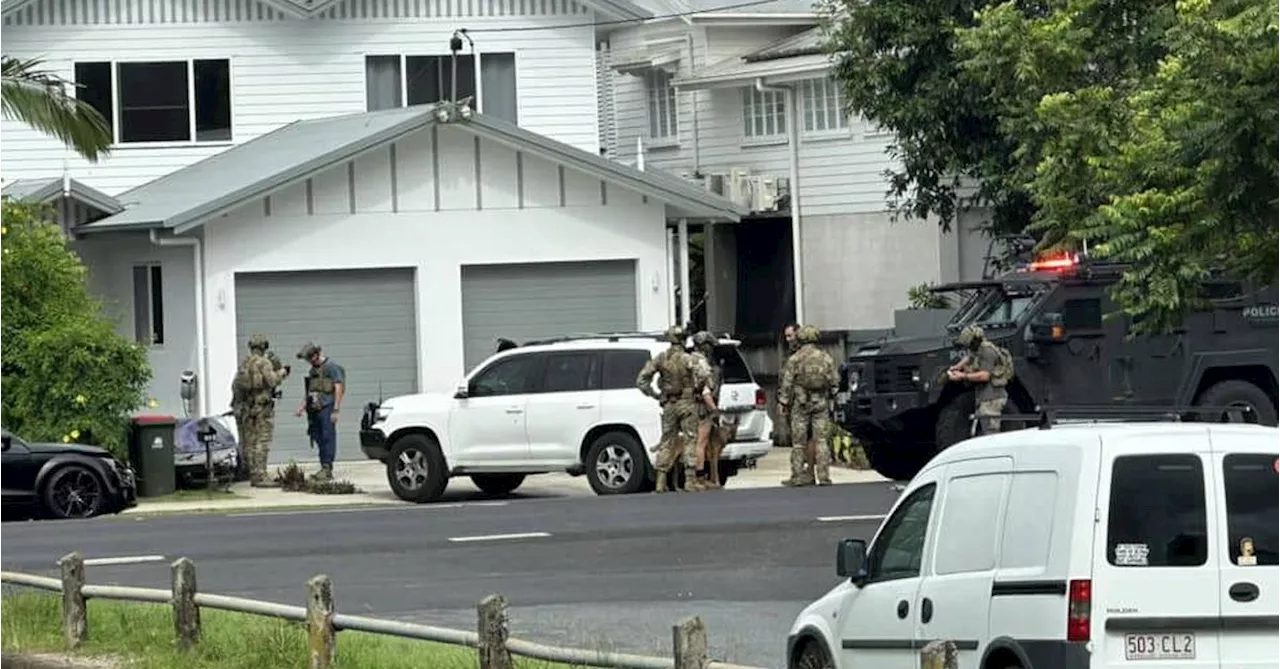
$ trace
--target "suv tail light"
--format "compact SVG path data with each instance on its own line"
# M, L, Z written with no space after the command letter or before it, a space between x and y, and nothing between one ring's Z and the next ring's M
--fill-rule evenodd
M763 389L757 388L755 392L755 399L754 404L757 409L763 409L767 403L767 397L765 392Z
M1071 580L1069 584L1067 622L1067 640L1071 642L1085 642L1089 640L1091 623L1090 615L1091 607L1091 580L1086 579L1082 580Z

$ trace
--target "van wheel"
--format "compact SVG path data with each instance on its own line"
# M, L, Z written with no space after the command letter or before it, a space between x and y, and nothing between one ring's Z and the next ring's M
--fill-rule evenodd
M434 438L421 434L408 434L396 440L386 462L386 471L389 485L395 495L402 500L418 503L434 501L442 495L448 483L449 474L438 444Z
M473 483L484 493L491 496L500 496L508 494L517 489L527 476L523 474L475 474L470 477Z
M1229 380L1215 384L1202 393L1194 404L1198 406L1237 407L1249 407L1252 411L1252 416L1246 415L1244 421L1269 426L1277 426L1277 411L1266 392L1251 383L1237 380ZM1203 416L1199 419L1215 422L1235 422L1236 418L1230 414L1213 416Z
M647 458L641 445L631 434L619 431L610 431L596 438L588 450L585 465L587 478L594 492L599 495L631 494L639 491L647 478Z
M828 654L818 642L809 639L804 646L793 665L795 669L834 669L834 664Z

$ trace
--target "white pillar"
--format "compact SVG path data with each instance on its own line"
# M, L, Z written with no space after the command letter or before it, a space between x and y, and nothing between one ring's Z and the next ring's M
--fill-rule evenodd
M676 284L676 259L672 230L664 227L664 233L666 244L666 267L667 271L666 282L667 327L676 322L676 309L674 292Z
M689 265L689 239L687 219L681 218L678 222L678 241L680 274L678 278L680 290L680 313L678 323L682 325L691 321L691 305L689 279L690 272Z

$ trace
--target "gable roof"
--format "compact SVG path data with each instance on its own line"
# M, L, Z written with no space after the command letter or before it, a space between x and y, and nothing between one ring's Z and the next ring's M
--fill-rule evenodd
M794 78L798 79L820 76L831 69L832 63L831 57L823 49L823 37L820 26L775 42L758 49L719 62L699 71L696 75L677 78L672 83L678 89L702 89L741 86L757 78Z
M630 0L575 0L610 19L633 20L651 19L655 14ZM308 19L319 15L335 5L347 0L257 0L263 4L283 12L290 16L301 19ZM21 9L35 0L0 0L0 15L6 16Z
M184 232L254 200L274 193L324 170L436 124L451 124L490 140L600 178L662 201L690 216L737 220L749 213L727 199L711 193L697 185L661 171L641 171L479 113L453 113L453 105L442 103L295 122L118 195L117 200L125 207L122 212L80 228L83 233L159 228Z
M0 189L0 196L22 201L49 203L64 195L64 188L68 198L93 207L108 214L116 214L124 209L116 199L75 179L59 177L49 177L40 179L23 179L11 181Z

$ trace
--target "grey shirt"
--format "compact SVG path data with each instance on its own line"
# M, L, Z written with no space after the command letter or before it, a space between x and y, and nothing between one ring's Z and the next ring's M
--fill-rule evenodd
M985 371L993 374L999 363L999 353L995 345L984 341L978 350L970 355L971 362L970 371ZM976 400L979 402L991 400L1007 399L1007 393L1005 387L998 387L988 382L979 384L976 390Z

